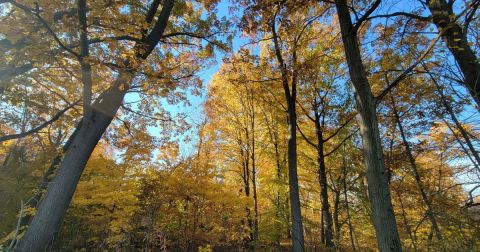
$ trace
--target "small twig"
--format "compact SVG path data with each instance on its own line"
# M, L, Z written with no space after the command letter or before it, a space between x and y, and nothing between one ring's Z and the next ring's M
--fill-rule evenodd
M22 218L23 214L24 208L23 200L20 200L20 210L19 217L17 223L16 229L11 241L8 249L6 250L8 251L12 251L16 243L17 238L20 228Z

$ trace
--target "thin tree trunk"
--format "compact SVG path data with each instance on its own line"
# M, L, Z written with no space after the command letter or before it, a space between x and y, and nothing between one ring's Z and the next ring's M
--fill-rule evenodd
M318 170L318 174L320 186L320 190L322 206L322 215L325 221L326 227L324 230L325 234L325 243L328 248L332 248L334 245L333 241L332 222L332 218L330 210L330 206L328 196L328 192L327 181L325 160L324 151L324 144L323 133L320 124L320 117L318 113L318 109L315 107L315 125L317 140L318 141L317 148L317 159L319 166Z
M410 227L406 214L403 202L401 195L397 192L397 196L399 201L402 212L403 221L406 229L412 242L413 248L414 246L414 251L417 251L416 242L415 236L413 234Z
M341 192L338 190L334 190L335 199L334 201L333 220L334 225L335 229L335 240L336 244L339 244L340 241L341 227L339 220L339 216L340 194Z
M480 107L480 65L476 55L468 44L466 33L453 17L455 16L453 12L453 4L447 3L447 0L427 0L427 5L432 15L433 22L439 31L447 29L442 35L443 40L446 42L447 46L461 70L465 79L465 85L479 107Z
M81 72L83 87L83 114L84 118L87 118L91 110L90 106L92 98L92 84L93 86L91 66L88 62L89 52L89 48L87 28L87 5L86 0L77 0L77 7L78 15L80 30L80 37L79 41L80 49L80 53L78 57L81 67Z
M284 90L285 100L288 106L288 126L289 136L287 144L288 152L289 189L290 203L291 229L293 252L301 252L305 250L304 245L304 233L301 212L298 181L297 166L297 159L296 126L297 122L296 107L296 87L297 83L296 60L296 49L294 48L292 53L293 73L291 79L291 92L289 86L289 74L282 55L275 26L275 17L271 25L271 26L276 56L281 73L282 79L282 85Z
M347 217L347 222L349 229L350 241L352 246L352 250L355 251L357 250L355 245L354 236L354 230L353 226L351 222L350 210L349 206L347 188L347 166L345 158L346 153L345 152L345 147L344 145L343 165L343 183L344 191L345 205Z
M278 134L278 130L273 124L276 122L272 122L272 126L270 124L268 117L266 113L264 113L265 122L268 132L271 144L273 144L275 156L276 172L277 185L278 187L276 192L275 207L276 207L275 212L275 216L277 219L275 226L277 231L275 239L275 243L279 251L281 251L281 242L280 244L281 236L281 231L280 233L281 227L280 223L281 213L281 192L280 188L282 179L282 164L280 158L279 143Z
M454 121L455 125L464 139L468 147L476 162L474 165L480 173L479 167L480 163L480 157L473 144L467 132L458 119L455 114L452 108L448 102L442 89L436 80L427 69L426 69L430 76L436 88L442 103L445 108L445 109L450 116L453 121ZM455 134L454 131L453 134Z
M415 180L421 194L423 200L427 209L427 215L432 225L432 227L436 234L438 241L443 239L431 205L431 203L425 191L416 163L415 159L413 156L411 148L409 143L406 138L406 137L400 117L396 108L395 100L391 94L392 107L397 125L399 129L403 144L405 148L406 154L409 160Z
M256 169L255 144L255 110L253 96L253 90L250 90L251 96L250 104L251 108L251 129L252 135L251 142L252 152L251 150L252 172L252 183L253 189L254 211L254 221L253 242L254 240L253 248L255 249L258 238L259 233L258 226L258 211L257 188L257 184L256 175L257 171Z
M370 201L372 209L372 218L376 233L378 248L381 252L388 251L401 251L402 247L397 228L395 217L391 200L391 195L387 181L387 176L384 162L383 153L378 126L375 103L363 64L357 39L357 35L354 30L346 0L335 0L347 62L349 69L350 77L356 91L355 95L357 110L359 114L359 123L363 144L364 158L368 183L368 189Z

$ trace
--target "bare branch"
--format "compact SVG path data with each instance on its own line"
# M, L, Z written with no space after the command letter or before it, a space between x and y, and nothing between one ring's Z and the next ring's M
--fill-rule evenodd
M327 142L328 141L339 133L344 127L348 125L353 118L355 118L355 117L357 113L356 113L352 116L345 122L339 127L337 128L335 132L330 135L330 136L325 139L324 138L324 142Z
M305 141L310 145L312 146L316 149L318 149L318 145L309 140L304 134L300 128L297 122L296 125L296 126L298 130L302 136Z
M371 14L377 9L381 2L381 0L376 0L371 7L367 10L365 14L361 17L360 18L354 26L351 32L356 34L358 30L362 24L362 23L366 21Z
M357 128L355 131L350 134L345 138L335 147L329 152L324 155L326 157L332 154L336 151L349 139L359 130Z
M406 17L413 19L415 19L421 21L430 21L432 17L430 16L422 16L411 13L403 12L396 12L388 14L383 14L371 16L365 19L365 21L371 20L377 18L388 18L401 16Z

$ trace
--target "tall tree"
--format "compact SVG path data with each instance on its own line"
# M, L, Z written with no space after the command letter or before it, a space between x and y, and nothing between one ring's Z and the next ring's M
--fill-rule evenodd
M95 2L78 1L76 7L64 12L53 8L54 4L41 2L32 7L13 1L4 1L12 11L13 15L6 16L5 20L9 22L18 17L31 17L35 26L26 30L32 34L43 33L49 35L36 44L26 44L28 48L38 50L42 48L48 49L46 55L55 55L53 59L42 54L33 54L31 60L36 61L35 74L32 79L45 86L37 76L48 76L48 71L60 61L61 68L75 76L79 72L83 93L84 117L68 141L70 145L66 149L55 176L28 229L22 239L17 245L17 250L45 249L51 243L59 228L86 163L96 145L117 114L125 96L132 91L149 90L149 95L168 97L174 101L172 93L175 88L180 87L186 90L192 84L199 85L192 76L200 68L176 63L169 60L173 57L181 57L185 62L209 59L212 55L213 45L218 45L223 48L224 44L217 42L216 36L226 26L212 15L203 16L195 15L187 19L182 16L186 13L202 12L204 9L181 3L174 8L175 1L152 1L149 6ZM156 48L160 41L166 47L176 47L181 54L176 54ZM14 33L11 26L7 26L2 32L9 40L13 39ZM126 29L117 29L117 25L109 26L121 20L125 21ZM9 51L13 57L24 57L24 51ZM59 89L56 95L69 102L61 93L68 89ZM172 12L179 17L172 22L168 22ZM202 22L215 22L219 25L215 28L209 25ZM206 8L213 8L214 2L205 3ZM164 83L156 86L150 85L160 80ZM145 81L149 79L154 81L148 86ZM187 40L196 40L191 43L181 42ZM183 27L185 23L192 24L187 28ZM64 35L58 35L61 28ZM70 59L78 59L78 64ZM22 32L19 36L28 36ZM105 11L111 14L105 16ZM62 80L57 79L49 83ZM56 48L50 51L51 46ZM151 111L156 109L152 106Z
M335 2L341 31L344 48L351 80L354 86L356 92L355 97L357 109L359 116L360 133L363 141L363 149L368 182L368 189L372 210L372 217L376 231L378 247L380 251L401 251L402 249L392 205L390 190L388 186L383 154L383 149L381 143L376 112L376 106L375 102L363 63L358 42L357 29L353 26L350 15L348 4L346 0L336 0ZM374 3L379 4L380 0Z

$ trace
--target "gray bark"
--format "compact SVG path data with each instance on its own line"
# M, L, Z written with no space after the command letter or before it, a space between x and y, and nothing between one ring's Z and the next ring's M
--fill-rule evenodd
M289 78L289 74L282 55L275 26L275 19L274 17L271 26L276 56L281 73L282 79L282 84L284 91L285 99L288 105L287 109L288 117L288 133L289 131L287 146L289 181L290 211L291 222L292 224L291 231L293 251L298 252L304 251L304 233L301 213L301 209L299 193L297 167L297 156L296 127L297 123L296 106L296 96L297 74L295 67L296 61L296 49L294 48L292 53L293 71L291 81L291 89L290 91Z
M110 89L101 95L92 105L92 110L88 117L82 119L82 123L63 159L60 164L55 177L48 187L46 195L40 204L37 212L23 238L18 244L16 251L45 251L53 241L60 228L62 222L70 203L82 173L91 154L98 142L116 114L128 89L133 77L133 73L121 71ZM141 42L135 46L136 55L139 60L145 60L157 44L165 29L172 9L174 4L174 0L165 0L157 21L150 34ZM125 61L127 67L129 62Z
M381 251L402 251L402 247L397 228L395 217L391 200L391 194L388 186L386 170L384 163L383 151L379 133L375 102L362 61L356 33L353 26L346 0L335 0L341 31L350 77L356 92L355 96L357 109L359 116L359 123L363 146L364 159L368 183L368 190L372 211L372 218L376 233L378 248Z
M64 216L67 210L81 175L92 152L106 129L112 120L123 99L125 92L118 90L118 85L107 93L101 102L97 103L94 110L91 114L89 120L84 119L77 134L74 138L70 147L67 151L59 167L55 177L48 187L46 195L24 236L20 241L17 248L18 251L40 251L44 250L52 243L54 238L59 231ZM129 82L131 77L124 74L122 74L116 82L123 84Z
M81 73L83 85L83 114L84 118L88 117L90 112L90 108L92 97L92 84L93 86L91 66L88 62L89 52L89 48L87 28L87 5L86 0L78 0L77 4L78 10L78 17L80 28L80 53L78 59L81 66Z
M303 225L301 215L301 208L300 203L298 182L297 167L297 155L296 132L296 121L295 102L289 102L288 116L289 118L289 137L287 147L288 145L288 160L289 182L290 206L291 211L292 233L293 251L297 252L304 251L304 238Z

